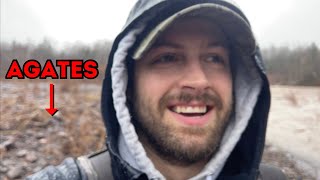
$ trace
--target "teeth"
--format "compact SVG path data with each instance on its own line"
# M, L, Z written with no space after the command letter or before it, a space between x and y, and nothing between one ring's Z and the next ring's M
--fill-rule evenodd
M190 113L206 113L207 111L207 107L205 106L174 106L173 109L174 112L179 113L185 113L183 114Z

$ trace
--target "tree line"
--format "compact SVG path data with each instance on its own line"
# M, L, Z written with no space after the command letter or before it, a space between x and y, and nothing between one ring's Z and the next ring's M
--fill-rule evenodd
M285 46L279 47L274 46L266 48L262 48L262 53L266 67L267 73L271 84L294 85L320 85L320 52L318 46L313 43L308 45L291 48ZM16 42L6 43L1 43L0 58L1 62L0 67L0 71L1 79L3 79L9 66L13 59L17 59L21 63L22 63L30 59L35 59L43 63L48 59L54 60L59 59L81 59L85 60L89 59L93 59L97 61L99 65L99 69L100 73L98 78L103 78L105 66L106 66L108 56L110 52L112 43L111 41L98 41L90 45L82 43L75 43L58 50L52 45L51 41L45 39L40 43L36 45L31 43L20 43Z
M8 43L1 43L0 59L1 59L0 71L1 79L4 79L6 73L13 59L17 59L21 67L26 60L34 59L40 62L40 64L44 65L47 59L51 59L53 61L60 59L79 59L84 60L92 59L98 62L99 66L99 74L98 78L103 78L105 68L107 63L107 59L111 49L112 41L98 41L90 45L82 43L75 43L67 46L59 50L53 46L51 41L46 39L37 45L30 43L20 43L16 42Z
M310 45L291 48L283 46L284 47L271 47L262 49L262 54L264 58L268 76L272 84L295 85L303 85L320 86L320 53L319 49L315 43L310 44Z

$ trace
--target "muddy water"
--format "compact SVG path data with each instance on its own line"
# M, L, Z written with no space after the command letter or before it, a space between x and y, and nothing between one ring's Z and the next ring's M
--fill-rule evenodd
M298 87L274 86L272 89L272 103L267 134L267 141L285 151L289 152L297 162L300 167L311 173L320 180L320 105L320 87Z

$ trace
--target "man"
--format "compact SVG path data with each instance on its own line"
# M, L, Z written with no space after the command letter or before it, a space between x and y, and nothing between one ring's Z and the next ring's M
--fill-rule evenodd
M102 94L102 111L107 130L107 146L108 150L89 157L81 157L76 160L68 159L59 167L51 167L33 176L33 179L49 179L53 178L64 179L199 179L257 179L261 174L259 168L264 145L266 126L270 103L269 85L265 75L259 50L248 21L241 11L232 3L221 0L182 0L160 1L142 0L137 3L131 12L124 29L115 40L109 58ZM277 172L264 167L262 174L276 174ZM281 177L281 173L275 176Z

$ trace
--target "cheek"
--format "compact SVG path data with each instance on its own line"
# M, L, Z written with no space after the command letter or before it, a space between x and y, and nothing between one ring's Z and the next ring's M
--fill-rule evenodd
M218 74L212 75L211 79L211 86L216 90L218 94L219 93L222 99L224 99L224 101L232 101L232 87L233 89L231 74L229 73L222 73Z
M135 95L145 100L150 101L149 103L153 104L158 103L162 96L166 93L169 88L169 82L163 78L161 78L161 76L148 73L137 73L135 77L135 89L136 91Z

